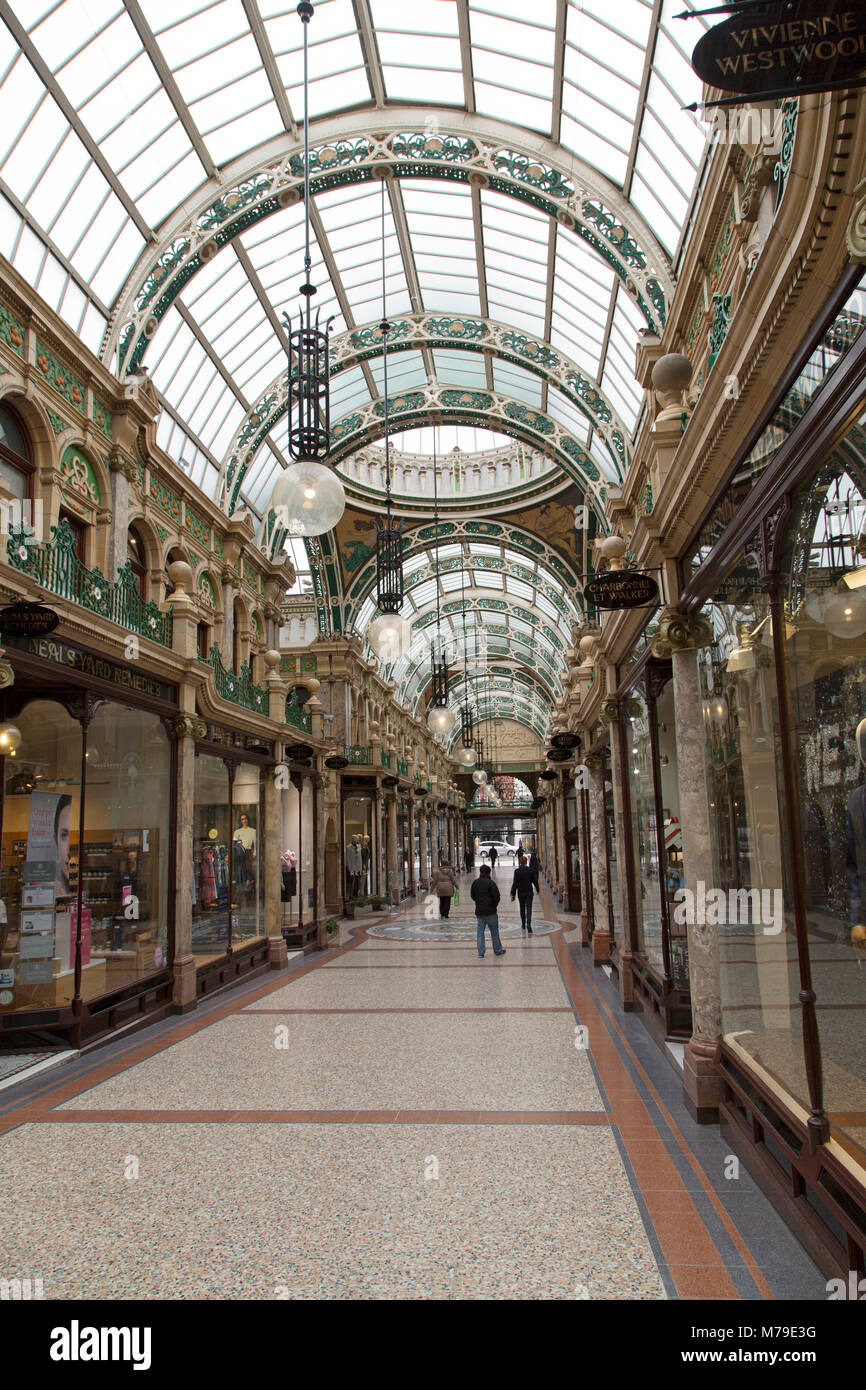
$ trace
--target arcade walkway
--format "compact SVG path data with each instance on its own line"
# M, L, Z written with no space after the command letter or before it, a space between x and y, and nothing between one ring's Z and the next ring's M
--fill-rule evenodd
M726 1179L725 1147L714 1130L694 1126L681 1104L678 1074L635 1017L623 1015L605 971L594 969L545 894L533 938L522 937L506 892L511 870L501 870L507 955L477 960L465 874L462 902L445 931L425 919L423 900L400 913L359 924L349 945L212 1000L191 1018L174 1019L0 1093L1 1266L8 1276L43 1277L46 1298L512 1298L825 1300L824 1280L744 1172Z

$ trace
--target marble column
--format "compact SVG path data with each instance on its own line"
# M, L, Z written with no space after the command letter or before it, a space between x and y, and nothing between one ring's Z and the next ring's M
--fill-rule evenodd
M591 907L593 919L592 951L594 964L599 964L609 958L610 946L610 931L609 927L606 837L606 818L604 760L600 755L591 755L584 760L589 772L588 800L589 806L589 853L587 857L590 863L592 880L592 900Z
M265 769L264 800L265 804L264 869L264 911L265 931L268 938L268 955L271 969L284 968L288 962L286 942L282 935L281 871L282 819L282 796L276 785L276 778L273 769Z
M234 621L234 601L236 594L235 581L232 572L227 569L222 572L223 590L223 628L221 638L219 643L224 667L228 670L233 669Z
M192 949L192 889L194 869L193 854L195 792L195 735L205 733L205 724L193 712L179 715L174 724L176 740L177 806L174 896L174 955L172 967L172 1000L174 1011L184 1013L196 1008L196 961ZM195 697L193 691L182 690L182 702L194 708Z
M324 854L325 844L325 793L326 782L321 770L321 756L316 761L319 769L312 779L314 848L313 853L314 893L316 937L319 948L325 950L331 946L326 929L327 916L325 896Z
M396 795L391 794L386 797L386 865L387 895L394 906L399 904L401 895L398 879L398 845L397 822L397 802Z
M683 847L684 887L692 892L695 904L705 901L695 887L702 880L708 892L715 879L705 775L702 709L696 648L672 649L677 751L677 768ZM693 1035L685 1048L683 1084L685 1104L698 1123L715 1123L724 1088L713 1059L722 1031L719 966L716 929L698 920L687 925Z

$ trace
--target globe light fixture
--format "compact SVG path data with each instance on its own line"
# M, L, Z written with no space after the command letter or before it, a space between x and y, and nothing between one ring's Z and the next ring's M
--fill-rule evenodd
M385 613L375 618L368 627L366 637L377 659L389 666L408 652L411 640L411 628L409 622L399 614Z
M477 754L475 749L467 746L463 746L456 752L456 761L462 766L468 768L473 768L477 760Z
M488 780L488 775L486 771L482 769L476 769L472 774L472 779L475 784L479 786L485 786Z
M444 738L452 734L456 721L455 712L447 706L432 705L429 710L427 718L427 726L431 733L440 738Z
M862 636L866 630L866 596L859 590L844 589L831 594L824 600L822 618L824 626L830 634L841 639L849 640Z
M12 723L4 723L0 728L0 754L15 755L20 747L22 736L20 729Z
M333 529L343 515L346 499L342 482L331 468L313 459L292 464L282 473L273 490L270 503L279 523L291 537L313 537L325 534Z

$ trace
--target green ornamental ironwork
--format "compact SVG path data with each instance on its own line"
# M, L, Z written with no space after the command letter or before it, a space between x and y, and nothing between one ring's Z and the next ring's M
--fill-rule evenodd
M51 593L68 600L129 630L167 647L172 645L173 621L171 612L162 613L156 604L142 599L134 573L128 563L123 566L115 583L109 582L98 568L88 569L76 555L76 539L68 522L62 519L58 525L51 527L51 540L46 544L34 543L31 535L24 527L11 527L7 543L7 560L12 567L27 575Z
M292 690L286 700L285 711L285 722L290 725L304 732L311 733L312 729L311 716L299 703L296 690Z
M209 663L213 668L217 693L221 698L258 713L268 714L267 692L264 686L256 685L253 681L249 663L243 662L237 674L224 667L219 648L215 643L210 650Z
M356 765L371 765L373 760L372 755L372 747L368 745L349 745L343 744L343 755L349 764Z

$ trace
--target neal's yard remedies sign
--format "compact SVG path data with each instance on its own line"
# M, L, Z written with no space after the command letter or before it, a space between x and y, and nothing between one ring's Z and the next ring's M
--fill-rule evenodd
M708 84L721 90L743 95L788 91L793 96L805 88L820 89L859 79L866 70L866 5L845 0L797 0L793 3L757 4L754 11L742 10L709 30L698 42L692 54L692 69Z

